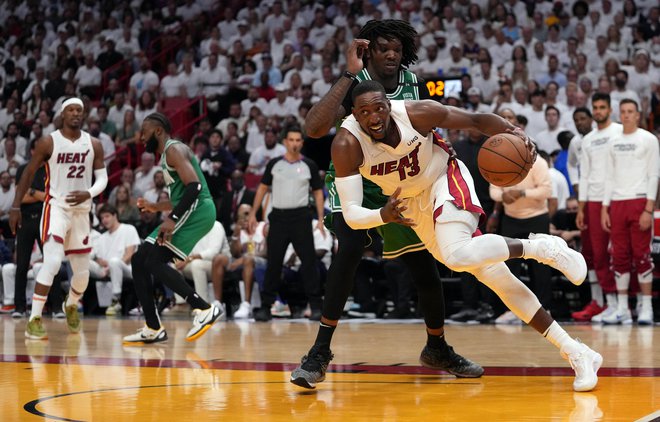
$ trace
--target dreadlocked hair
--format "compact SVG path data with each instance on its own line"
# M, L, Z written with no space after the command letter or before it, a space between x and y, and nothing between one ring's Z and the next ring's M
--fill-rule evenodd
M163 128L164 131L168 134L170 134L172 130L170 121L164 114L157 112L152 113L145 117L145 120L149 120L152 121Z
M362 27L358 35L358 38L366 39L370 41L372 46L374 46L378 37L381 37L389 41L394 40L399 40L402 45L402 54L401 65L406 68L418 60L417 51L418 49L415 40L418 32L407 22L402 20L388 19L386 20L370 20Z

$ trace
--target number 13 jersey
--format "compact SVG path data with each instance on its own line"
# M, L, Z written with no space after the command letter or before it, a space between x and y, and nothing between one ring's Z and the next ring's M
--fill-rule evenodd
M94 153L91 136L86 131L81 131L81 136L76 140L70 140L64 137L59 129L50 134L53 140L53 151L45 166L46 174L46 198L45 202L55 204L65 209L87 211L91 210L91 199L75 206L69 205L66 201L67 195L73 191L86 191L92 187Z

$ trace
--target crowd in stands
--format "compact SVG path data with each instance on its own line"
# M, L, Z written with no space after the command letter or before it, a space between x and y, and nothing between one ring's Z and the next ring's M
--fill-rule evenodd
M59 127L58 112L64 99L77 95L85 100L85 129L102 142L111 183L97 206L93 224L102 233L93 238L95 267L91 277L112 282L90 285L101 314L140 313L125 286L130 284L129 262L135 247L166 216L137 210L136 199L141 196L153 202L169 198L158 160L138 143L141 122L150 112L161 111L171 116L184 111L184 119L173 118L176 135L189 145L198 159L217 206L217 225L185 261L175 263L206 300L232 301L235 318L246 318L259 301L258 288L265 270L265 239L269 226L264 221L253 234L246 230L245 220L254 199L254 191L269 160L284 155L282 129L293 123L304 128L306 112L324 96L345 70L345 49L363 24L372 19L404 19L417 29L418 60L410 69L429 82L444 79L460 80L460 88L446 91L437 101L474 111L498 113L526 129L544 154L534 166L539 178L528 178L529 187L544 191L537 204L553 221L547 230L566 232L565 238L579 248L579 233L569 221L574 220L577 164L568 161L571 138L584 136L573 117L576 110L590 109L594 93L607 93L611 96L613 121L619 121L619 103L625 98L636 100L641 112L640 126L657 134L660 129L660 9L656 0L508 0L310 1L288 0L244 1L193 0L129 1L5 0L0 15L0 225L5 242L0 242L5 312L14 312L11 269L13 239L6 222L14 191L16 170L30 158L30 144ZM346 310L354 316L414 317L417 300L403 265L382 260L377 239L365 251L353 297ZM294 274L299 266L295 254L287 253L280 298L272 307L273 316L303 315L307 306L300 280ZM502 313L501 322L515 322L487 291L458 294L457 303L465 305L454 319L490 321ZM489 230L518 235L510 225L528 212L507 205L506 194L486 185L478 189L482 203L491 201ZM517 265L529 274L543 305L566 315L588 302L588 297L557 305L548 286L558 277L546 269ZM333 130L320 140L307 139L303 153L317 161L319 169L327 169ZM446 130L443 136L455 145L482 142L480 134ZM317 235L317 256L323 268L328 268L333 247ZM178 309L184 302L163 289L160 311ZM459 147L464 162L474 161L476 150ZM264 220L270 208L267 199L258 215ZM498 215L509 215L510 223L496 221ZM34 263L40 259L35 245Z

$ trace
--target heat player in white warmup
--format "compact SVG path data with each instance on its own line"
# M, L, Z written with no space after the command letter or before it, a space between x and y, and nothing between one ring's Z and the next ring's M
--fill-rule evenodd
M652 295L653 267L651 256L651 250L653 215L658 185L660 155L657 137L651 133L638 127L640 117L639 106L633 99L622 99L620 103L620 116L623 129L621 134L613 138L609 144L606 166L608 170L606 175L601 214L602 229L610 233L612 262L617 290L617 311L602 318L605 324L632 323L632 317L628 302L628 291L632 270L635 269L642 294L640 310L637 322L641 325L653 325Z
M31 312L25 334L27 338L38 340L47 338L41 317L48 293L66 255L71 265L73 272L69 294L63 306L70 332L77 333L80 329L80 321L77 309L77 303L87 287L89 278L89 254L92 248L89 240L90 228L89 214L93 198L101 193L107 185L107 175L103 160L103 151L100 141L81 130L83 119L83 102L77 98L70 98L63 102L61 109L63 127L40 140L36 145L34 152L17 187L10 215L10 226L14 232L21 222L20 202L31 184L36 170L44 163L46 171L46 197L44 201L41 225L44 259L43 265L37 276Z
M353 229L364 229L392 222L411 226L435 258L453 270L470 272L492 289L517 316L539 332L561 350L562 357L567 358L577 374L573 386L576 391L589 391L597 385L597 372L602 362L602 356L569 336L541 305L532 292L507 269L504 260L520 257L534 259L562 271L573 283L580 284L586 276L586 265L582 256L569 248L561 238L548 235L533 235L524 240L507 238L493 234L477 235L478 219L485 217L474 190L473 180L463 163L451 157L445 144L431 129L435 127L479 130L488 135L509 131L527 139L524 133L495 114L470 113L460 109L444 106L434 101L388 101L382 85L373 81L364 81L353 90L353 113L343 123L332 145L332 156L337 172L337 187L346 221ZM360 175L378 184L390 199L382 209L372 210L362 207L362 184Z

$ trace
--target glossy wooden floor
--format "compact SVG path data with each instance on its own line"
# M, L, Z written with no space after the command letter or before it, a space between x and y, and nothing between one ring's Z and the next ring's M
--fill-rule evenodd
M421 324L344 322L336 332L333 351L336 355L325 382L312 392L289 384L289 374L314 340L316 324L300 321L276 321L272 323L220 322L194 344L184 341L190 320L164 320L170 339L165 343L144 347L122 347L121 337L140 327L139 320L85 319L82 335L68 335L63 321L46 319L49 341L25 341L23 334L25 321L1 317L0 322L0 421L152 421L261 420L328 421L398 421L402 420L467 421L585 421L652 420L660 417L660 327L617 327L567 326L568 331L604 355L598 388L588 394L572 392L573 371L550 344L528 327L483 325L447 327L447 337L458 352L482 364L487 370L482 379L460 379L418 367L417 359L426 337Z

